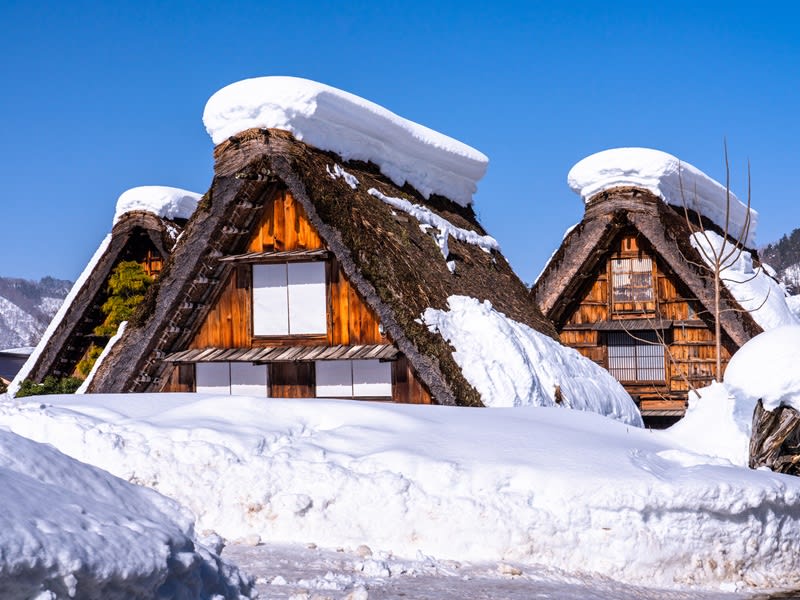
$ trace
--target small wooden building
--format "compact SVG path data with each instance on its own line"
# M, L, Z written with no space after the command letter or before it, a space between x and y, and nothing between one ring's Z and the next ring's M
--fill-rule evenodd
M115 267L123 261L139 262L150 276L157 277L186 219L166 219L147 211L136 210L122 214L114 224L111 232L101 245L92 260L71 291L34 352L15 378L15 383L27 379L40 384L48 375L58 378L76 375L76 366L86 355L93 343L105 344L105 339L100 339L93 332L106 318L101 309L108 296L108 281Z
M215 178L145 302L144 308L100 366L89 389L98 392L193 391L283 397L325 397L390 400L398 402L481 405L479 395L464 378L447 343L420 323L420 315L429 307L446 309L448 296L458 294L489 300L498 310L555 338L556 332L531 301L527 290L500 253L450 238L448 256L444 257L431 232L414 217L383 202L378 195L410 201L459 228L485 234L472 209L437 195L427 199L409 185L399 188L370 163L347 161L299 141L283 130L248 129L215 147Z
M703 260L689 242L691 233L683 210L668 205L649 191L630 186L601 192L587 202L584 219L570 231L532 288L532 296L543 313L553 321L564 344L573 347L611 372L625 387L639 406L646 424L656 427L670 425L684 414L690 385L696 387L708 385L714 378L715 348L713 313L713 279L698 266ZM732 353L762 330L723 287L722 294L722 363L726 364ZM722 233L711 223L704 219L704 226Z

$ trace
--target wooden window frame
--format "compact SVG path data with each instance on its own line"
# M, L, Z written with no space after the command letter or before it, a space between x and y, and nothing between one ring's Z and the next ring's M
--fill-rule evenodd
M280 344L295 343L299 341L306 343L324 343L328 340L331 325L330 310L330 262L326 260L284 260L282 261L266 261L255 263L251 263L249 268L250 302L251 309L250 324L251 339L255 345L274 343ZM289 333L283 334L259 334L255 332L255 320L256 308L254 298L255 282L254 268L258 266L273 266L278 265L287 267L287 295L288 293L288 269L291 264L315 264L323 263L324 285L325 332L311 333L291 333L291 310L288 297L287 296L288 326Z
M658 333L654 330L641 330L636 332L618 331L607 331L605 343L607 350L607 369L619 382L627 384L666 384L668 371L667 354L664 344L660 342ZM612 348L624 348L632 348L632 354L628 356L612 356ZM661 372L662 378L644 377L639 376L642 371L656 371ZM622 366L612 363L616 360L623 361L627 358L632 359L632 363L626 366ZM634 379L622 378L631 370L634 374ZM616 339L621 340L631 340L629 344L611 342ZM645 352L645 349L651 349L655 352Z

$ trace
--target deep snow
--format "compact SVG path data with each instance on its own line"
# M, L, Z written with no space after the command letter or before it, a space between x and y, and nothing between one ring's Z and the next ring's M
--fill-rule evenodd
M274 399L186 394L55 396L0 406L0 424L22 435L49 442L73 456L175 498L197 515L199 530L212 530L230 540L311 543L327 548L369 546L375 551L413 559L419 552L442 560L512 562L608 576L623 582L660 587L691 585L710 590L752 586L790 586L800 584L800 557L794 546L800 532L800 481L795 478L736 467L724 458L698 454L665 434L628 426L592 413L561 408L477 409L312 399Z
M565 347L547 336L496 311L489 301L481 302L474 298L463 296L450 296L447 311L428 308L421 317L431 331L439 333L454 348L453 357L467 380L480 394L482 401L486 407L553 406L560 403L569 408L595 412L638 427L643 425L639 411L631 398L618 381L605 370L573 349Z
M49 599L73 597L86 598L128 598L139 597L184 598L220 594L220 598L235 598L249 589L236 570L221 562L218 557L194 542L191 515L172 501L151 490L117 479L104 471L69 458L53 448L0 429L0 544L0 597Z
M203 122L214 143L219 144L235 134L254 127L279 129L291 132L296 138L321 149L333 151L345 160L361 160L374 162L385 175L400 187L407 182L427 198L432 194L439 194L463 205L469 205L488 164L488 158L478 151L450 137L403 118L376 104L352 94L327 85L296 77L274 76L248 79L228 85L211 96L204 109Z

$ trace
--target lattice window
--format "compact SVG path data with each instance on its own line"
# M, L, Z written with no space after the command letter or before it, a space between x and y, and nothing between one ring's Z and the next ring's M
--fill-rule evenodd
M653 267L651 257L638 257L636 258L615 258L611 260L612 286L612 296L613 302L622 303L653 302L654 298L653 280L652 271Z
M633 334L626 332L608 332L608 351L609 371L619 381L624 382L650 381L664 382L666 377L665 368L665 355L664 346L659 340L655 331L637 331Z

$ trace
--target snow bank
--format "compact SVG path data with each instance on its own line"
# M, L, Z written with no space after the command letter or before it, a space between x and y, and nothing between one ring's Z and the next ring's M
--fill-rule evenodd
M474 298L452 295L448 300L449 312L428 308L421 317L431 331L437 332L454 347L453 357L469 383L480 393L482 402L488 407L553 406L560 402L566 407L599 413L641 428L642 420L638 410L626 391L608 372L575 351L495 310L489 301L480 302Z
M203 116L203 122L214 143L219 144L235 134L250 128L273 128L289 131L297 138L321 149L335 152L345 160L371 161L380 167L381 172L401 187L407 182L427 198L432 194L439 194L463 205L471 204L478 182L484 176L489 159L478 151L454 139L401 117L376 104L352 94L323 84L301 78L274 76L249 79L234 83L216 92L207 102Z
M800 323L800 295L795 295L786 297L786 302L789 309L798 321Z
M758 335L749 341L737 351L731 359L725 371L724 380L726 387L740 400L748 402L751 406L751 413L758 400L762 400L765 410L773 410L782 405L790 406L796 410L800 410L800 369L798 369L798 357L800 357L800 325L791 325L776 328Z
M617 187L631 186L646 189L670 204L682 209L684 205L705 216L724 229L726 218L726 188L692 165L664 152L645 148L618 148L603 151L586 157L575 165L568 174L568 185L587 202L598 193ZM730 212L728 234L739 239L744 232L748 208L734 194L730 192ZM750 224L746 243L747 247L754 247L758 213L750 208Z
M276 399L186 394L50 396L14 406L0 404L0 424L93 463L131 481L142 482L180 501L198 516L198 530L210 529L229 539L246 538L334 547L369 545L373 552L392 551L397 557L416 557L417 553L462 561L511 561L552 566L570 572L601 573L619 580L653 586L797 586L800 582L800 555L795 548L800 535L800 478L744 469L688 451L658 432L631 427L588 412L549 408L482 409L314 399Z
M723 283L740 305L749 312L756 322L765 330L785 325L800 324L798 319L787 304L785 289L763 268L754 269L752 257L748 251L734 253L726 262L721 275ZM690 236L690 242L700 253L706 263L710 265L714 264L714 256L726 257L734 246L714 231L697 232Z
M111 241L111 234L108 234L101 242L91 259L73 285L60 307L58 311L49 324L37 345L8 387L7 394L12 397L18 392L21 384L29 375L42 353L49 343L52 336L60 325L77 296L95 269L97 264L107 249Z
M0 430L0 551L0 596L4 598L131 598L135 597L196 598L220 594L227 598L236 598L246 590L237 573L206 550L195 546L192 540L192 519L176 503L150 490L129 484L97 468L80 463L50 447L29 440L4 430Z
M736 466L748 467L750 437L755 403L749 399L733 396L725 385L715 382L710 386L698 390L698 395L690 393L688 406L685 416L670 428L664 431L664 435L678 444L695 453L728 460Z
M116 224L124 214L134 211L146 211L166 219L190 219L203 195L197 193L173 187L159 186L140 186L128 190L121 194L117 202L113 223Z

